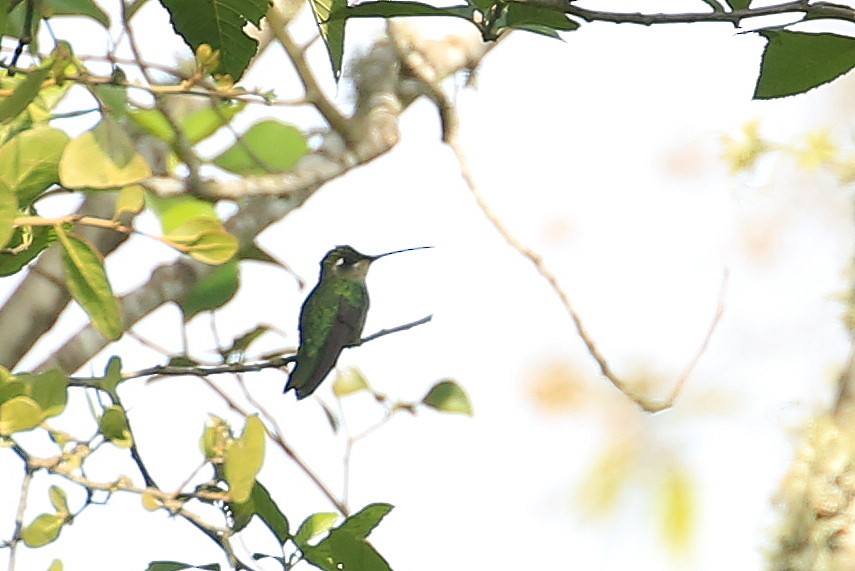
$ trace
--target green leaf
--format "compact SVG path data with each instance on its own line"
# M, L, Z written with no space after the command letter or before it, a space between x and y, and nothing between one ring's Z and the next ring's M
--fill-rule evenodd
M181 571L187 569L202 569L210 571L219 571L220 565L216 563L212 563L203 565L195 565L171 561L152 561L146 569L146 571Z
M350 571L391 571L387 562L366 540L367 536L391 510L392 506L388 504L372 504L350 517L340 526L330 531L329 535L316 546L306 545L301 547L305 560L326 571L339 571L343 569Z
M51 502L55 509L58 515L62 515L66 516L70 515L67 503L67 497L65 491L61 488L57 486L51 486L49 489L49 495Z
M253 515L258 515L259 517L277 538L280 543L285 543L290 536L289 531L289 524L286 517L272 499L267 489L260 483L256 481L251 494L247 502L229 504L234 520L234 532L240 531L246 527Z
M50 76L51 70L49 66L45 66L41 68L34 69L28 72L25 80L21 82L12 94L0 100L0 122L4 123L16 117L25 110L36 97L41 89L44 81Z
M815 34L776 29L757 32L769 40L762 57L760 74L755 88L754 99L769 99L799 94L831 81L855 67L855 38L826 33Z
M12 251L0 252L0 276L7 276L18 272L56 240L56 234L52 227L37 226L33 227L16 228L10 241L5 249Z
M233 441L226 451L224 464L223 466L225 479L229 485L229 493L233 502L242 503L248 500L255 484L255 479L263 464L265 447L266 432L263 424L256 414L247 418L243 434L237 439Z
M90 243L81 237L68 233L60 227L56 227L59 239L63 246L63 265L70 294L83 308L89 315L95 328L108 340L115 340L122 336L123 328L119 304L108 281L101 256Z
M321 512L310 515L303 521L293 539L294 543L302 550L309 545L308 541L328 531L339 520L339 514L331 512Z
M67 403L67 395L68 379L65 373L58 368L54 368L38 374L17 374L16 379L24 384L23 394L31 397L38 405L46 418L56 416L62 413Z
M130 109L127 113L128 118L139 127L160 140L170 144L174 143L175 137L175 133L167 118L163 114L160 110L154 109Z
M450 380L446 380L438 383L432 387L426 396L422 399L422 403L441 412L465 414L470 416L474 413L470 401L465 391L455 382Z
M10 435L19 432L30 430L38 426L42 421L44 417L42 410L36 402L31 398L27 396L16 396L0 403L0 435Z
M338 371L333 387L334 395L340 398L357 392L371 390L368 382L361 370L356 367L349 367Z
M517 2L510 2L507 6L505 21L507 27L524 30L552 37L559 38L557 31L573 31L579 27L578 23L568 18L566 14L560 11Z
M104 115L102 119L99 123L92 131L94 138L100 149L101 153L107 156L115 166L121 169L127 165L136 155L136 151L132 140L127 133L127 128L121 125L111 115Z
M116 199L114 220L121 220L125 214L136 214L142 211L145 205L145 192L144 188L138 185L131 185L121 189Z
M326 48L334 76L337 82L340 77L342 65L345 33L345 22L344 18L332 20L330 14L344 12L347 8L347 0L309 0L320 34Z
M173 27L195 54L200 44L207 44L221 53L221 61L220 72L230 75L235 81L239 80L257 49L257 41L245 34L243 30L248 22L258 27L261 20L266 14L269 4L268 0L161 0L161 4L170 12Z
M67 516L56 514L41 514L21 531L21 537L27 547L40 547L48 544L56 540L63 526L67 520Z
M90 18L102 24L105 28L109 28L110 24L110 17L92 0L43 0L39 3L41 15L45 18L57 16L81 16Z
M105 369L104 377L102 377L101 386L107 393L115 398L117 394L117 386L125 380L122 376L121 370L122 364L120 357L116 356L111 356Z
M47 571L63 571L63 565L61 561L62 560L54 559Z
M118 405L114 405L105 410L99 421L99 430L107 439L117 446L124 448L128 448L133 444L133 440L124 409Z
M201 312L220 308L233 298L239 287L239 264L235 259L230 261L218 267L202 279L194 284L185 297L177 302L183 313L185 323Z
M169 234L193 218L206 218L218 220L217 214L213 204L188 195L182 195L165 199L149 193L146 197L147 203L158 217L164 234Z
M743 10L748 8L750 4L751 0L726 0L727 4L734 10ZM714 0L702 0L705 2L712 7L713 7L714 11L724 11L721 7L716 8L716 4L719 4Z
M224 264L235 256L239 247L238 240L224 229L219 219L206 216L199 216L186 220L163 237L179 249L201 262L213 265Z
M308 151L308 143L298 128L272 120L266 120L253 125L237 142L214 160L215 165L234 173L244 175L289 171Z
M191 113L180 122L184 135L191 144L195 144L207 138L229 123L239 113L246 107L246 102L224 102L215 106L204 107Z
M14 220L18 214L18 200L16 194L9 189L0 187L0 248L4 248L11 240L15 232Z
M413 1L391 1L383 0L365 2L350 6L346 6L333 12L330 17L331 21L354 17L383 18L417 16L449 16L462 18L472 22L475 12L475 7L480 6L480 2L474 5L458 5L446 7L438 7L425 3ZM487 8L496 2L485 2L483 7Z
M140 182L151 176L151 169L143 157L135 152L130 160L121 167L103 149L91 130L68 142L59 164L59 178L63 186L70 188L114 189Z
M58 167L60 159L69 140L67 135L59 130L47 127L41 127L30 130L23 131L0 147L0 191L17 193L20 208L28 206L34 198L59 181Z
M251 345L269 331L271 330L271 326L263 324L259 324L249 331L241 335L234 339L230 347L219 351L223 356L224 362L238 362L242 360Z

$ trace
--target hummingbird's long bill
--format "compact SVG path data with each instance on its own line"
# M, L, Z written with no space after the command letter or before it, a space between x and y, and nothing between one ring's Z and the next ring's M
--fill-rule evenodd
M430 249L434 246L423 246L421 247L416 247L404 249L399 250L385 253L369 257L374 260L390 255L410 251L425 249Z

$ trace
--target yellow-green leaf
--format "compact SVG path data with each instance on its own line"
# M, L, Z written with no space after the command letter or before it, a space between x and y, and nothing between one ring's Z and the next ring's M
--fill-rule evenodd
M0 100L0 122L4 123L14 118L24 111L31 102L35 99L42 87L43 82L47 79L51 71L49 65L41 68L32 70L27 73L26 77L18 86L12 94Z
M119 220L126 214L136 214L142 211L145 205L145 190L140 185L133 185L122 188L117 197L115 207L114 220Z
M183 299L178 302L184 316L184 321L187 322L200 312L219 308L229 301L235 294L239 286L239 263L235 260L231 260L216 269L207 276L195 284Z
M62 560L55 559L51 564L48 569L47 571L63 571L63 565L61 561Z
M57 367L38 374L26 374L18 375L18 379L25 383L25 394L32 397L42 410L46 418L59 415L65 408L67 401L67 395L68 379L66 374Z
M62 227L57 227L57 233L63 248L63 265L65 270L67 285L72 296L90 316L93 324L106 339L115 340L122 336L123 328L118 300L113 293L105 272L101 255L83 238L66 232Z
M272 120L265 120L254 125L231 147L213 161L217 166L234 173L244 175L287 171L293 168L308 151L308 144L302 132L295 127Z
M219 219L206 216L197 216L186 220L166 234L164 238L176 245L184 252L204 263L215 265L222 264L228 261L237 253L239 246L238 240L224 229Z
M299 546L305 545L311 539L331 529L338 520L340 516L336 513L330 512L322 512L311 515L303 521L293 539L295 543Z
M97 141L95 135L91 130L68 142L59 164L59 177L62 185L68 188L112 189L126 186L143 181L151 175L150 167L142 156L136 153L122 167L116 164Z
M56 514L41 514L31 523L22 529L21 536L25 544L29 547L40 547L48 544L56 540L64 524L67 520L67 516Z
M61 488L57 486L51 486L49 489L49 495L51 502L55 509L58 515L68 516L70 514L67 503L67 497L65 491Z
M423 404L433 408L441 412L472 415L473 411L470 400L462 388L455 382L451 380L444 380L433 386L428 393L422 400Z
M149 193L146 198L147 203L158 217L164 234L169 234L189 221L197 218L210 219L216 221L217 227L221 225L217 216L216 210L213 204L188 195L183 195L167 198L161 198Z
M230 428L226 421L212 414L200 440L200 446L206 459L210 461L222 461L226 451L233 440L233 436Z
M682 467L672 464L667 466L666 471L660 485L659 508L663 537L666 543L673 551L684 552L690 547L694 532L696 519L695 514L697 506L692 482Z
M69 139L65 133L57 129L46 127L40 127L19 133L0 147L0 191L16 193L20 207L29 205L35 197L59 181L58 166Z
M263 424L256 414L247 418L243 434L231 443L225 454L224 471L225 478L229 485L229 490L232 501L242 504L248 500L255 483L255 479L262 466L264 458L266 432Z
M120 168L125 167L134 157L136 153L133 141L126 132L126 128L119 124L118 121L109 115L104 115L101 121L95 127L92 131L93 136L101 151L105 155L112 161L114 165Z
M246 106L246 102L226 102L215 106L207 106L193 112L181 121L181 127L188 142L195 144L211 136L222 127L230 122Z
M99 428L101 433L116 446L127 448L131 446L133 441L124 409L118 405L113 405L106 410L99 420Z
M41 423L44 417L43 412L36 402L30 397L21 395L12 398L0 403L0 434L5 435L9 435L19 432L33 429Z
M5 247L11 239L15 231L14 220L18 213L18 200L16 194L9 189L0 186L0 248Z
M370 390L367 380L361 370L356 367L348 367L338 372L333 387L334 394L338 397L343 397L361 391Z

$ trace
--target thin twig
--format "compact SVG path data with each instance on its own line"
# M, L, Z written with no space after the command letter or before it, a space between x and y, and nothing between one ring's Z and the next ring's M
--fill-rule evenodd
M23 527L23 520L27 502L29 487L32 481L34 471L29 464L28 459L24 458L26 463L25 466L25 472L21 487L20 497L15 519L15 523L12 537L9 544L10 554L9 552L8 570L13 571L15 567L17 548L21 540L21 534Z

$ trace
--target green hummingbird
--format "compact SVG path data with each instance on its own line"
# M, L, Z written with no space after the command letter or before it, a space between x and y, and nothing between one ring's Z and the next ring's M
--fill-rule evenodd
M326 253L322 261L319 280L302 305L299 322L300 342L296 358L296 363L283 392L294 389L299 401L313 393L333 368L343 349L360 342L369 306L369 298L366 285L366 276L371 263L383 257L403 252L428 248L431 246L404 249L373 256L365 255L348 246L338 246Z

